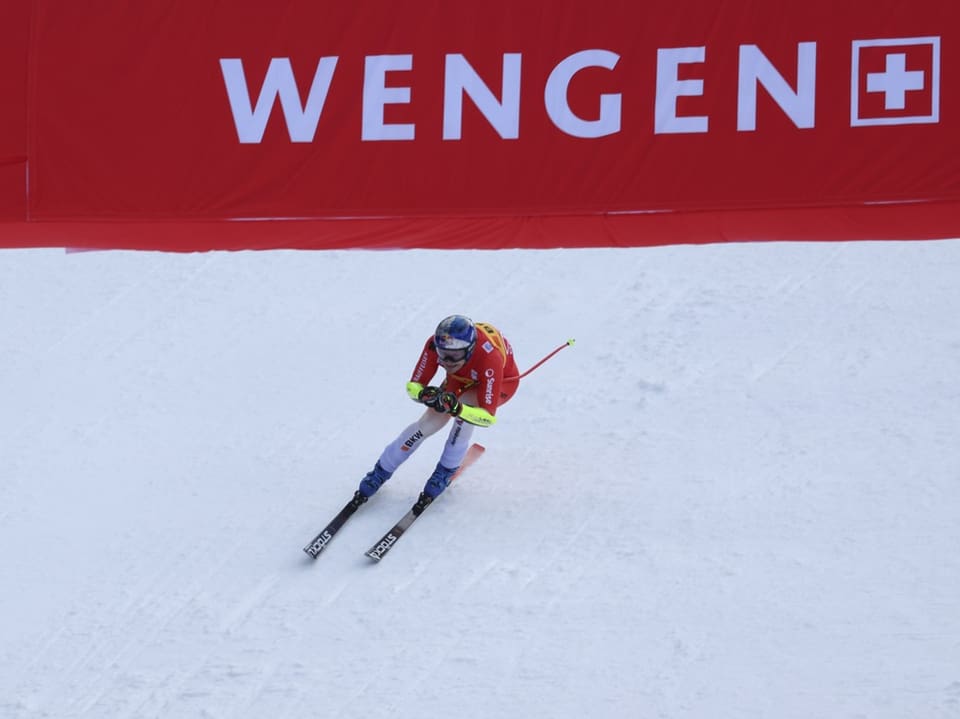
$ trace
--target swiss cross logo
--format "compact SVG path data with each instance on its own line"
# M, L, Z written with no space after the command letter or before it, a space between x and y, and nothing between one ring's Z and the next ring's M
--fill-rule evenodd
M852 50L851 126L939 123L940 45L940 37L917 37L913 38L881 39L853 41Z

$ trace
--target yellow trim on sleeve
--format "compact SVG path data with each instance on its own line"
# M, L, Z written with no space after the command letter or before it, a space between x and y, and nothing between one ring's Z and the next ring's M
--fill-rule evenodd
M484 427L492 426L496 421L496 417L484 409L464 404L462 404L459 417L468 422L474 425Z
M419 401L419 394L423 389L423 385L419 383L410 381L406 385L406 390L409 397L415 401Z

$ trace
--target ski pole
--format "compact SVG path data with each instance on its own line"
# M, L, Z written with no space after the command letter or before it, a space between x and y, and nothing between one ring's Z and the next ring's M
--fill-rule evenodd
M572 337L551 352L523 373L516 377L505 378L505 380L518 380L528 375L563 349L569 346L575 345L575 341Z

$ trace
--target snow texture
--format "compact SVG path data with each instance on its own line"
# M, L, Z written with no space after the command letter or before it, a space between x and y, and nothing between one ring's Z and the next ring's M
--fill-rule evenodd
M833 244L741 244L633 249L538 251L283 252L186 254L9 250L0 253L0 540L3 550L0 602L0 716L9 719L503 718L598 719L942 719L960 715L960 241ZM523 370L572 336L578 342L529 375L494 427L474 433L488 452L422 517L379 565L362 555L411 505L440 453L441 435L431 438L312 563L300 549L345 503L384 445L418 415L403 389L421 346L439 319L454 312L493 322L511 339Z

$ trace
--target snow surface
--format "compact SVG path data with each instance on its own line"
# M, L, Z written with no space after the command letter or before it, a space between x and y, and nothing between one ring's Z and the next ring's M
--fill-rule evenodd
M6 718L393 718L937 719L960 716L960 241L838 244L749 244L617 250L462 252L64 253L62 249L0 252L0 543L4 547L0 601L0 716ZM410 506L440 453L441 436L432 438L312 563L300 550L349 497L384 445L418 415L403 389L422 342L440 318L455 311L498 324L512 342L523 370L570 337L578 340L527 378L494 427L474 434L489 450L377 566L362 554Z

